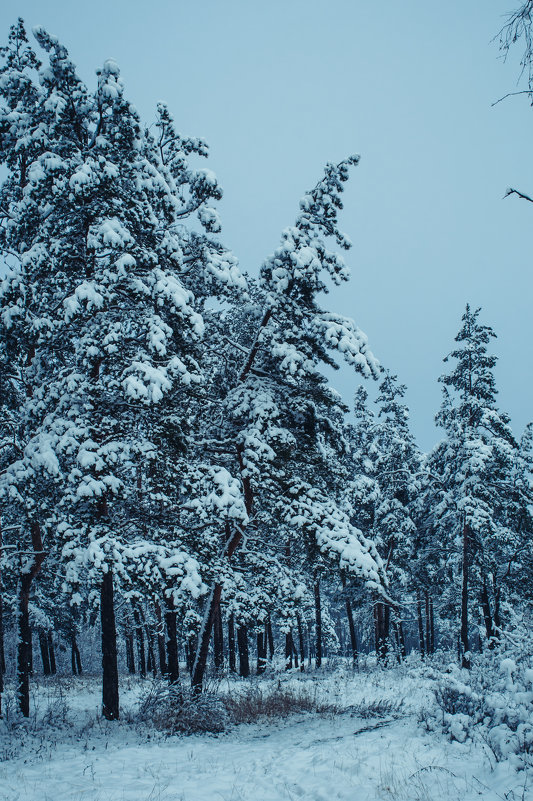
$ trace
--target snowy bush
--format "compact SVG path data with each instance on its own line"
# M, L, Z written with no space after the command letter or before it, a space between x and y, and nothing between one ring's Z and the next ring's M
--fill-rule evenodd
M425 717L426 726L433 730L441 728L451 739L462 743L468 740L482 742L489 747L497 762L517 757L521 765L533 765L533 654L514 648L510 650L502 647L495 651L486 653L473 660L471 672L452 666L435 683L434 689L436 705Z
M229 721L227 712L221 701L216 696L206 693L194 698L189 689L183 688L179 685L171 685L155 683L140 703L140 717L143 723L152 724L157 730L170 734L190 734L202 732L220 733L228 729Z

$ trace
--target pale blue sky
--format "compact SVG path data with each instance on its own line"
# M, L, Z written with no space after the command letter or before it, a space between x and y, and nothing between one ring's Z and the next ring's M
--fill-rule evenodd
M327 0L273 0L261 3L245 0L80 2L20 0L0 9L0 39L5 42L9 25L21 14L29 28L40 23L65 42L83 78L93 87L95 69L109 56L119 62L129 97L149 123L157 100L166 100L182 133L206 137L211 147L210 168L216 172L226 193L220 205L224 240L252 274L278 243L280 230L293 221L300 196L320 177L323 164L357 151L362 157L347 189L341 226L355 244L347 256L353 272L352 283L328 298L330 307L354 317L368 336L376 356L407 385L412 427L423 449L431 447L438 437L432 421L441 399L437 376L443 371L442 357L451 349L465 303L483 307L482 320L495 328L501 408L509 412L517 435L533 416L531 232L533 228L533 205L514 198L502 199L508 185L533 193L532 110L524 97L511 98L491 108L491 103L516 87L518 55L505 64L498 60L498 44L490 42L514 4L505 0L451 0L440 4L419 0ZM356 382L345 370L334 381L348 400Z

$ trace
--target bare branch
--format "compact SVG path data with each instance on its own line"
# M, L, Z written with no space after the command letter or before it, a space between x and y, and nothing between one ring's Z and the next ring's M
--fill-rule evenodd
M491 104L491 107L493 107L507 98L513 96L525 94L532 95L533 93L533 89L526 90L522 90L508 93Z
M513 188L508 188L505 193L504 198L509 196L515 193L518 197L526 200L533 203L533 198Z

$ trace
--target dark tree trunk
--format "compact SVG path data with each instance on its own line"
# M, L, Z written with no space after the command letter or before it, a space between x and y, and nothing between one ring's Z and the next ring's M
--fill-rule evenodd
M429 601L430 619L430 635L431 653L435 653L435 638L434 615L434 608L432 599L430 597Z
M229 616L228 623L228 646L229 664L229 668L231 672L236 673L236 654L235 631L235 621L233 613Z
M224 664L224 652L223 629L221 609L219 604L215 613L215 616L213 628L213 639L214 661L215 669L217 672L223 670Z
M206 666L211 634L216 612L219 606L222 594L222 587L221 583L216 583L211 591L209 600L206 606L202 628L200 632L194 665L191 678L191 684L194 694L197 695L201 693ZM244 445L240 443L236 445L236 449L242 483L245 506L247 513L251 515L253 508L253 494L250 479L245 470L244 458ZM225 527L225 534L226 540L224 552L229 562L242 540L243 533L241 527L236 527L232 534L229 520ZM260 339L258 335L251 349L246 363L238 379L239 383L243 382L250 370L260 347ZM260 326L260 330L267 325L272 313L270 309L266 311Z
M29 717L29 678L33 669L31 629L29 623L29 599L32 582L40 570L45 557L39 525L31 522L30 529L34 558L29 568L21 576L17 602L18 629L19 637L17 651L17 694L20 711L24 717Z
M493 649L495 645L495 636L488 592L486 578L484 575L481 593L482 608L489 649Z
M102 714L108 720L119 720L119 690L118 675L116 629L114 606L113 575L110 566L103 576L101 587L101 614L103 679L102 692Z
M266 635L264 630L257 633L257 675L261 675L265 672L267 663L267 648Z
M431 638L431 621L430 602L429 593L426 589L425 594L425 618L426 640L426 647L428 655L430 655L434 652L432 651Z
M48 649L49 655L50 673L55 676L56 673L56 664L54 647L52 633L51 631L48 631L47 636Z
M191 677L191 684L194 695L201 694L209 649L209 645L216 614L219 607L222 594L222 583L215 583L211 592L205 608L203 623L199 636L194 665ZM226 540L225 553L227 560L231 559L242 538L242 531L238 527L232 534L229 522L227 522L225 529ZM252 496L249 478L242 477L246 509L250 514L252 509ZM244 470L242 455L242 447L237 448L239 462L242 473Z
M315 577L314 588L315 611L316 623L316 657L315 662L316 668L322 667L322 623L321 608L320 585L320 581L318 577Z
M291 630L290 635L290 640L294 658L294 664L297 669L299 666L299 659L298 652L296 648L293 636Z
M38 634L43 668L43 674L46 676L50 675L51 671L49 655L48 642L47 635L43 630L39 630Z
M468 527L465 522L463 529L463 544L462 581L461 604L461 619L460 636L462 649L461 662L463 668L470 669L470 659L469 655L470 651L468 632L468 577L469 566L468 559L468 550L469 546L468 537Z
M249 660L248 641L247 627L245 625L237 627L237 641L239 656L239 675L244 678L248 677L250 674Z
M301 618L299 612L296 616L297 622L298 633L300 652L300 672L305 672L305 648L303 630Z
M133 633L129 630L125 633L126 661L127 669L130 675L134 675L135 673L134 643Z
M3 600L1 582L0 584L0 674L4 674L6 670L5 654L4 641L4 631L3 608ZM1 539L0 541L0 555L1 553Z
M424 636L424 632L422 612L422 602L420 592L421 591L417 590L417 615L418 621L419 643L421 657L424 659L426 652L426 646Z
M1 680L0 695L0 703L1 701L1 694L3 691L3 675L6 671L4 640L4 626L3 603L3 588L2 575L0 571L0 676L2 676ZM0 558L2 557L3 551L3 533L0 525ZM1 706L0 708L0 715L1 713Z
M137 650L139 669L140 678L146 678L146 664L145 649L144 636L140 612L138 608L134 605L133 610L133 614L135 625L135 634L137 646Z
M289 630L285 636L285 670L292 669L293 665L293 651L292 636Z
M194 666L198 640L198 636L193 632L189 632L189 633L186 639L186 647L187 667L188 673L192 676Z
M166 676L167 672L166 656L165 645L164 630L161 613L161 609L159 603L154 604L157 623L157 642L159 659L160 671L162 676Z
M353 666L357 666L358 662L358 649L355 628L353 617L352 609L350 600L346 598L346 610L348 622Z
M405 640L403 626L401 619L397 623L398 636L401 659L405 659L407 655Z
M4 644L4 634L3 611L3 590L2 575L0 571L0 718L2 718L2 698L4 690L5 657ZM0 561L3 554L3 534L0 524Z
M71 638L71 659L72 671L73 675L82 675L82 669L81 658L78 646L75 632L73 632Z
M498 638L500 635L501 627L500 604L500 588L497 586L493 576L493 584L494 606L494 619L495 633Z
M31 632L29 622L29 614L28 607L31 582L29 574L23 574L21 580L18 602L18 623L19 633L17 666L18 674L17 678L18 682L17 692L20 710L24 717L29 717L29 686L31 641Z
M215 618L220 602L222 591L222 585L218 583L214 585L207 602L202 628L199 633L197 650L191 676L191 686L194 694L197 695L201 694L209 650L209 646Z
M394 619L391 626L396 644L396 655L398 663L401 663L402 659L400 647L399 630L397 622Z
M266 631L268 643L269 655L271 660L273 659L275 650L272 626L270 614L267 619L266 626Z
M178 648L177 643L177 625L175 608L172 596L165 597L165 608L166 606L165 618L167 633L167 676L170 684L177 684L179 680Z
M154 642L154 633L152 628L145 623L145 630L147 645L147 672L152 672L152 675L155 679L157 675L157 666L155 657Z

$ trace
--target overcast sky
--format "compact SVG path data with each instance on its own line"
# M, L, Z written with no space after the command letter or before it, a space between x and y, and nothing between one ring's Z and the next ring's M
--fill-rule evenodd
M533 229L533 204L503 195L509 185L533 194L532 109L523 95L490 105L517 87L519 54L503 64L494 38L514 4L505 0L449 0L445 4L418 0L327 0L225 0L93 1L85 3L62 0L20 0L0 7L1 41L6 42L9 25L21 14L29 29L39 23L64 41L88 86L95 87L95 70L109 56L119 62L129 97L148 124L157 101L166 101L182 134L206 137L211 149L209 165L217 174L225 192L221 205L224 242L235 251L243 268L255 274L263 260L277 246L281 229L293 222L301 195L320 178L323 164L358 152L362 158L348 186L341 226L355 244L346 257L352 269L352 282L327 298L330 308L352 316L368 336L375 356L407 385L413 432L426 450L440 437L432 422L441 400L437 377L446 369L441 360L451 349L466 302L483 308L482 321L494 327L500 407L510 414L516 435L533 416L531 233ZM349 401L357 380L346 369L333 380Z

